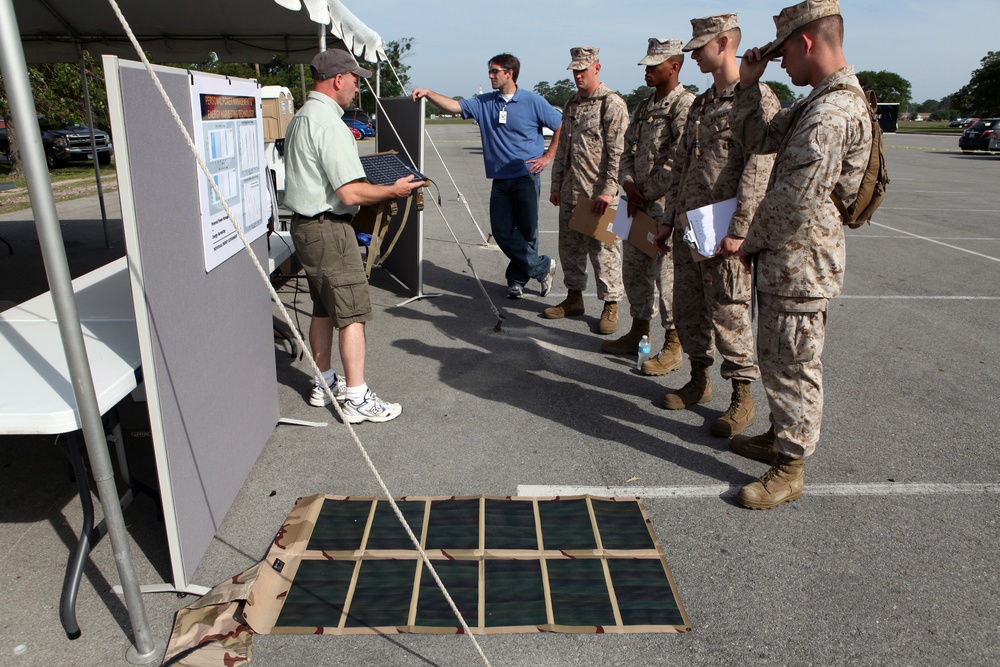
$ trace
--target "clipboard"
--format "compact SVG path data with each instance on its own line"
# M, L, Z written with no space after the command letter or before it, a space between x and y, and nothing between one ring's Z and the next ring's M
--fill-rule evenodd
M684 224L685 230L683 238L686 244L691 248L694 261L703 261L715 256L715 251L721 241L728 233L729 225L738 205L735 197L723 201L698 208L681 214L681 219Z

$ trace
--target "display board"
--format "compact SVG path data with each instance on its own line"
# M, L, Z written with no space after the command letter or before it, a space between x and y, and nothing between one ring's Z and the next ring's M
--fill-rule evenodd
M203 229L200 182L205 178L143 65L106 55L104 65L135 314L172 569L174 588L184 590L279 418L270 296L244 249L207 272ZM156 65L156 73L189 132L197 137L192 98L196 82L205 77L229 82L226 78ZM266 239L258 238L251 246L258 260L267 265Z
M402 98L380 98L380 115L377 121L376 152L393 150L398 152L402 160L412 166L419 172L424 172L424 99L415 102L408 97ZM382 266L416 296L422 296L422 270L423 212L412 206L398 242L390 255L382 262ZM386 239L395 238L405 210L401 205L400 211L390 222Z

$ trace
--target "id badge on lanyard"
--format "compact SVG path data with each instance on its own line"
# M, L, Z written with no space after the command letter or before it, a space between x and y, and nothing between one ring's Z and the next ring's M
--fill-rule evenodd
M499 124L506 124L507 120L507 113L506 106L499 111Z

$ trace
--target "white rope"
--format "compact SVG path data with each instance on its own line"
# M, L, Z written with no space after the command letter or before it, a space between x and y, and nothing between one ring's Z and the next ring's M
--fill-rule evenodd
M215 183L208 168L150 64L115 0L108 0L150 76L187 143L199 166L221 202L243 245L248 256L260 275L300 348L305 350L314 374L322 378L322 373L316 364L311 351L293 324L292 320L270 282L269 274L256 258L245 235L240 228L223 194ZM408 524L384 481L351 425L347 420L334 396L330 387L326 386L327 395L367 465L428 570L450 606L483 662L489 667L490 663L437 573L432 563Z

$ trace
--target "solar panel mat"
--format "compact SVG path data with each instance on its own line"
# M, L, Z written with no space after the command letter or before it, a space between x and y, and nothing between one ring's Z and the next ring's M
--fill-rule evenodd
M400 509L471 629L476 634L545 631L579 633L686 632L690 625L645 508L638 498L512 498L478 496L466 497L397 499ZM255 632L267 634L456 633L461 626L385 499L317 495L300 499L275 539L245 609L247 622Z

